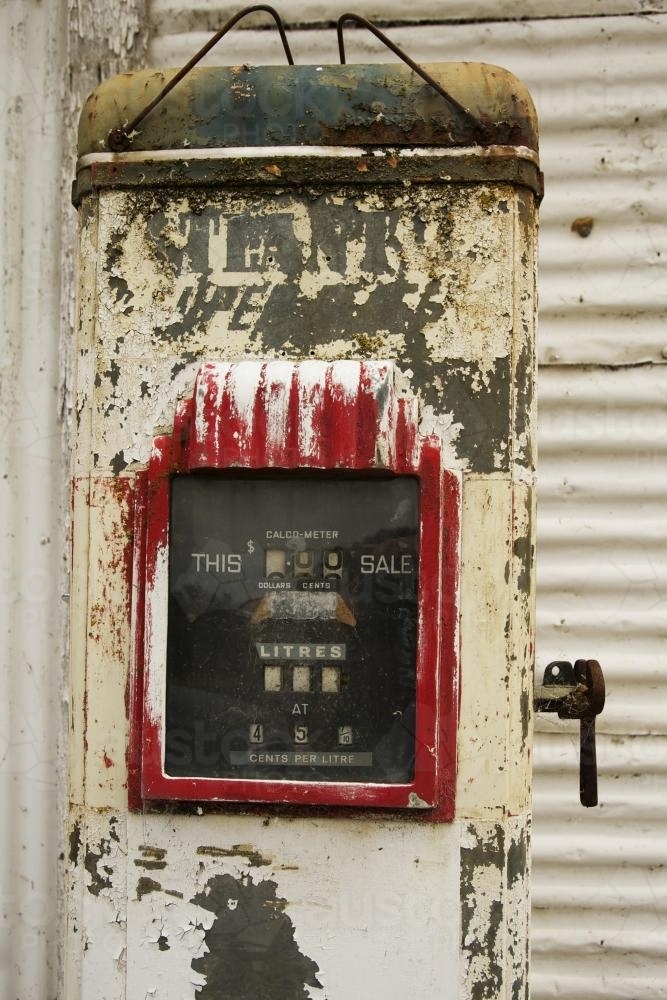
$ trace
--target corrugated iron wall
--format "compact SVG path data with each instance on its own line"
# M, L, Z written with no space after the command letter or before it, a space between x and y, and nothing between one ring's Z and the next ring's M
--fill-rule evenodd
M667 749L666 692L667 571L665 565L667 470L667 281L667 170L666 3L640 0L527 0L518 22L508 1L388 3L359 2L354 9L381 20L396 41L418 60L479 59L509 67L531 87L540 114L547 193L542 207L538 656L540 668L553 658L598 657L606 670L609 702L598 728L601 808L584 812L577 804L577 737L572 725L546 717L537 721L533 905L533 997L654 999L663 995L667 939L666 830ZM3 136L1 233L3 338L0 428L2 548L0 601L3 681L0 725L3 945L0 955L0 997L42 1000L56 995L58 800L63 790L64 761L57 762L62 715L62 563L65 541L60 503L65 474L60 451L60 409L68 380L57 353L61 313L68 328L72 286L68 264L74 218L63 206L61 171L71 172L73 108L100 76L142 57L141 1L81 0L44 5L11 0L0 7L0 126ZM188 5L152 0L148 15L151 40L147 61L158 65L181 65L236 6L205 0ZM328 25L345 7L289 0L280 9L293 26L293 51L301 63L336 60L335 33ZM276 37L253 26L221 46L219 61L277 62L282 58ZM349 61L380 61L389 57L371 37L349 29Z

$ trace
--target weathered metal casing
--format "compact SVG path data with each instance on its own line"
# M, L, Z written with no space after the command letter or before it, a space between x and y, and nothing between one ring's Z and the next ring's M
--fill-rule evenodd
M93 92L82 113L74 197L80 220L71 642L70 867L66 996L119 998L294 997L524 997L527 991L528 875L533 628L534 359L536 210L540 194L536 125L530 97L511 75L494 67L461 63L427 68L483 127L476 130L403 65L194 70L143 123L128 153L105 152L107 132L129 120L160 90L170 72L144 72L114 78ZM421 433L440 437L445 465L462 481L456 810L453 822L436 824L409 814L188 808L128 812L128 745L134 695L131 667L143 606L134 529L140 493L136 486L157 435L171 432L178 400L191 393L201 363L249 359L378 359L394 361L398 393L419 400Z

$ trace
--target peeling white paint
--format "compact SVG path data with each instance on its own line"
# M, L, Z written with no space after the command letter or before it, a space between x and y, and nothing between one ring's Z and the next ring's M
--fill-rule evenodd
M300 390L299 403L302 415L299 425L299 447L303 454L314 457L318 450L318 435L315 420L316 413L320 410L322 403L327 365L320 361L305 361L300 364L299 373L299 382Z
M443 452L443 462L446 468L453 469L465 469L469 463L467 457L461 458L456 442L464 429L463 424L454 422L454 416L448 412L437 413L431 405L423 404L420 409L420 419L419 426L420 434L424 436L436 435L440 440ZM446 407L446 398L443 402Z
M261 362L250 362L244 362L243 366L231 365L227 367L229 383L233 380L233 385L229 384L229 394L235 405L236 412L239 420L247 430L249 436L252 432L254 417L255 393L260 380ZM198 441L204 442L206 430L202 428L202 417L198 410L197 420L198 424ZM223 380L220 380L220 392L222 392Z
M170 362L173 349L234 359L299 352L291 331L280 350L266 345L259 321L270 326L279 319L270 306L273 294L287 284L279 250L272 250L266 237L244 253L235 245L247 267L246 271L229 270L229 227L234 219L258 219L265 208L229 193L215 197L220 209L212 219L194 224L185 198L167 208L157 244L147 227L150 217L137 210L130 193L108 192L101 199L100 246L114 249L108 277L100 283L100 341L97 365L103 380L97 394L108 402L95 441L102 464L121 454L125 463L145 460L141 444L146 423L156 424L173 406L175 384L184 385L183 372L172 373ZM344 275L323 254L307 206L286 193L267 208L289 235L303 263L295 289L304 302L314 302L336 283L352 288L357 304L352 320L362 328L356 338L323 337L320 330L312 330L311 354L320 359L333 360L372 352L409 362L410 348L405 333L409 315L424 310L424 348L436 366L459 361L481 365L470 381L474 393L487 392L499 363L508 357L512 317L512 285L499 264L511 235L513 212L492 210L493 199L512 192L484 187L478 202L468 191L458 194L461 210L453 213L437 195L417 189L412 196L417 207L419 226L408 221L410 214L397 215L391 239L384 238L379 270L371 274L365 262L371 230L347 235ZM401 297L408 315L395 326L367 327L361 318L372 297L393 286L399 269L407 290ZM387 226L390 212L406 212L406 194L385 199L373 193L355 203L365 226L380 227L373 239ZM206 331L184 318L196 306L200 311L212 308ZM182 256L183 264L176 270L163 262L165 246ZM466 262L466 275L450 262L454 249ZM327 202L344 210L347 201L332 191ZM159 330L183 327L175 341ZM441 245L444 219L451 230L446 243ZM428 321L428 310L443 312L440 319ZM125 225L122 248L116 249L121 227ZM264 264L258 269L252 262L264 256ZM146 387L136 400L137 382ZM104 367L116 363L116 372ZM220 309L206 304L220 302Z
M168 593L168 581L169 569L168 550L166 546L160 548L156 560L154 577L146 593L146 607L147 625L146 634L150 636L151 648L147 652L147 656L160 663L166 660L167 618L165 597ZM162 717L165 695L165 672L153 671L150 676L145 699L145 710L149 718L156 721Z
M206 977L192 969L190 962L206 954L205 931L211 927L215 918L213 913L173 894L175 890L171 889L169 895L161 890L151 890L135 902L131 893L128 908L128 937L136 935L144 960L140 967L128 971L128 996L141 995L141 990L151 990L156 999L177 997L181 1000L196 1000L200 988L206 984ZM197 886L202 887L193 872L192 881L186 891L191 894Z
M294 364L286 362L273 361L265 370L268 382L267 391L264 395L266 402L267 436L267 449L270 453L281 447L285 439L288 422L289 404L294 372Z
M128 910L128 939L136 941L160 931L170 949L160 952L152 940L146 940L143 961L128 966L128 997L142 996L142 989L157 988L156 1000L196 999L190 963L203 952L200 934L192 932L193 925L212 926L212 913L190 902L217 874L227 874L236 879L274 880L277 896L288 900L287 909L300 950L318 963L323 990L310 989L312 996L340 1000L357 994L361 968L372 983L370 997L410 994L425 965L433 966L439 987L451 995L455 985L449 957L459 938L458 898L458 827L451 826L438 829L419 826L420 836L400 822L383 821L381 842L371 824L349 819L319 820L292 821L273 817L267 825L248 816L202 816L195 822L179 815L165 823L159 816L129 817L129 858L141 858L140 845L151 844L165 851L166 869L145 872L161 887L138 898L130 883ZM353 842L357 849L332 861L332 835L336 843ZM133 865L133 882L145 873ZM244 854L243 844L260 856Z

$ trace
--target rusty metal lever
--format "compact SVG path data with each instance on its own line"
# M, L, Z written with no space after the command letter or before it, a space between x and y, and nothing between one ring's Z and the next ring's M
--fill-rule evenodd
M595 718L602 712L605 701L605 682L599 661L579 659L573 664L567 661L554 661L546 667L542 686L536 689L534 704L535 710L541 712L556 712L560 718L580 720L580 802L585 807L597 806L598 802Z

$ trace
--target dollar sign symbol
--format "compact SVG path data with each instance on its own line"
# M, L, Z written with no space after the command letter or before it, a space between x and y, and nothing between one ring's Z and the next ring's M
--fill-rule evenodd
M252 554L254 552L255 548L254 542L252 540L248 540L247 545L247 552L248 554Z

